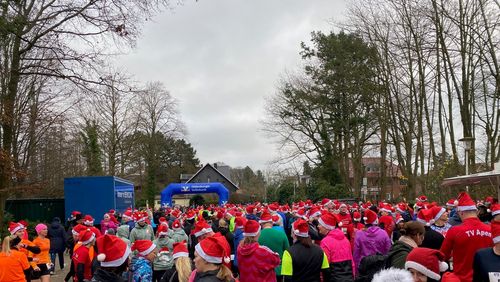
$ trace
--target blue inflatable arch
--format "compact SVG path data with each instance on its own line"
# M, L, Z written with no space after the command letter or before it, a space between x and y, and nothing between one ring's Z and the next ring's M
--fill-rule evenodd
M179 194L196 194L213 193L217 193L219 197L219 205L223 205L228 202L229 196L229 192L227 188L221 183L217 182L211 183L172 183L167 186L161 193L161 199L160 201L162 206L172 206L172 196Z

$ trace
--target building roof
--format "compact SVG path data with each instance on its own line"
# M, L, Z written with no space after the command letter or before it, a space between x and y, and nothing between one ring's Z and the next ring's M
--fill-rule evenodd
M239 190L239 187L227 177L223 174L216 168L209 163L206 164L206 165L201 168L190 178L185 182L188 183L192 183L193 180L203 171L207 169L211 169L214 171L235 188L235 190Z

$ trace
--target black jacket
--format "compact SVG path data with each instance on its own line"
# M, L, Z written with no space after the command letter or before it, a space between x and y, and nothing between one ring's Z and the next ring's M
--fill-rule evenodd
M322 272L325 274L330 274L329 269L323 270L321 269L323 261L325 255L322 249L318 246L313 244L312 246L308 247L298 242L294 244L287 250L292 260L292 266L293 272L292 276L286 276L284 281L311 282L321 282L320 273ZM324 281L331 281L328 276Z
M53 221L51 225L49 226L48 231L48 236L47 236L50 240L50 252L53 253L61 253L65 251L66 247L66 243L67 235L63 227L60 223L59 221Z
M110 272L107 271L100 268L98 269L97 269L93 276L91 281L94 282L125 282L125 280L121 277L114 273Z
M444 236L440 233L434 230L429 226L425 226L425 234L424 239L420 247L430 248L431 249L440 250L442 244L444 240Z
M218 278L217 277L218 270L212 270L214 271L198 272L197 272L195 277L194 280L196 282L222 282L224 281Z

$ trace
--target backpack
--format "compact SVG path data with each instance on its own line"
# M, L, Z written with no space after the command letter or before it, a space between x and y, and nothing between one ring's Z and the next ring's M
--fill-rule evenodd
M358 276L355 281L358 282L368 282L372 281L374 275L381 270L387 268L388 255L374 254L376 255L365 256L360 262L358 270Z

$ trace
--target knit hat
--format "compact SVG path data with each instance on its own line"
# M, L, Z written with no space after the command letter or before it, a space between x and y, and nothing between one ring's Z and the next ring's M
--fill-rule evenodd
M272 222L272 218L271 214L267 211L264 211L261 216L259 222L261 224L268 223Z
M94 220L92 216L90 215L85 215L83 223L84 225L91 226L94 224Z
M200 219L197 223L196 221L194 228L191 233L195 235L195 237L199 237L205 234L213 231L211 227L204 219Z
M354 212L353 215L353 220L358 222L361 221L361 214L358 212Z
M236 217L235 222L235 227L234 227L235 229L239 228L243 228L247 220L245 219L247 218L241 217Z
M11 234L12 235L19 231L19 230L24 229L26 228L22 225L22 224L14 222L10 222L9 225L9 231Z
M364 211L364 217L363 217L365 224L378 224L378 221L377 214L373 211L369 209L368 209Z
M244 229L243 236L247 237L256 236L257 236L261 229L261 227L259 223L257 221L253 220L248 220L244 226Z
M491 212L493 217L500 214L500 204L494 204L491 209Z
M376 273L373 278L372 282L386 282L390 281L405 282L414 282L413 278L410 272L406 270L402 269L394 268L390 268L388 269L384 269Z
M224 246L221 240L226 240L225 237L219 236L215 236L213 237L209 237L201 241L195 246L195 250L198 254L202 258L209 263L218 264L222 264L223 262L228 263L230 262L230 254L226 254Z
M182 242L177 242L173 244L173 254L172 258L175 259L181 257L188 257L189 255L188 249L185 241L180 241Z
M341 227L342 223L338 221L337 217L331 213L325 213L327 214L323 214L318 220L318 223L325 228L329 230L334 230L338 222L339 227L340 225Z
M97 255L97 259L102 267L117 267L123 264L128 258L131 252L130 247L120 238L114 235L105 234L105 235L98 238L96 240L97 249L99 250L99 254Z
M440 251L432 249L426 248L417 247L412 250L407 256L405 265L405 269L411 268L416 270L428 277L435 280L439 280L441 276L440 277L440 273L445 271L448 269L448 265L444 261L444 255Z
M308 223L304 220L303 219L299 219L292 224L292 229L294 234L299 237L305 237L305 238L309 237L309 227Z
M500 221L492 221L491 226L492 235L492 239L494 243L495 244L500 243Z
M160 224L162 225L159 225L157 232L158 232L158 236L167 236L168 234L168 225Z
M458 211L475 211L478 209L477 208L474 202L469 195L465 192L461 192L458 197L456 202L458 202L457 205L458 205L457 208Z
M35 229L38 235L41 231L48 228L47 227L45 224L41 223L40 223L36 225Z
M179 220L176 219L172 224L172 229L175 230L180 230L182 227Z
M137 251L139 255L144 256L146 256L150 253L155 250L157 246L151 241L149 240L138 240L133 243L131 251Z
M79 236L79 240L82 244L83 245L87 245L91 243L95 238L95 234L88 228L81 231L80 230Z

